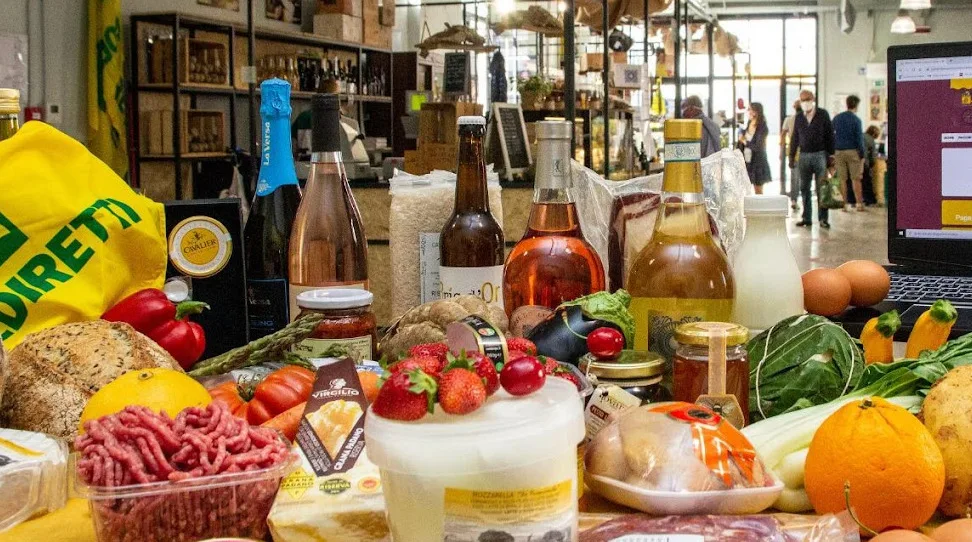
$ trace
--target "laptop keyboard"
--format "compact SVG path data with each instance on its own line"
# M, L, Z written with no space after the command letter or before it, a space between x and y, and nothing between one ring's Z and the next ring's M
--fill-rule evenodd
M921 275L906 275L891 273L891 288L887 297L887 301L914 302L925 302L930 303L940 299L945 299L955 303L972 304L972 277L929 276Z

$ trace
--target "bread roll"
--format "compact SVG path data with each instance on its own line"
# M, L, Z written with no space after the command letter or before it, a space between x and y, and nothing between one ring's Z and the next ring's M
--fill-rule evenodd
M126 323L98 321L68 324L50 328L31 334L9 354L9 371L2 398L2 413L4 425L12 428L46 433L59 438L72 439L76 434L81 413L88 399L103 386L130 370L161 367L181 371L180 366L165 350Z

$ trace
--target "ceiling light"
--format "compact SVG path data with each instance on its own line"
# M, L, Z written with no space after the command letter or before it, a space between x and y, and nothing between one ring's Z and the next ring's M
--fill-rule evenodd
M898 16L893 21L891 25L890 32L896 34L911 34L916 32L916 25L914 21L906 11L899 11Z
M901 10L918 10L931 9L932 7L931 0L901 0L900 7Z
M558 12L562 13L566 11L567 9L567 3L563 1L559 1L561 2L558 2Z

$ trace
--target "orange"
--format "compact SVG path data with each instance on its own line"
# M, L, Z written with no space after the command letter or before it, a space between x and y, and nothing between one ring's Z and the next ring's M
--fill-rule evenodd
M81 433L85 421L116 413L131 405L145 406L156 412L164 411L173 418L184 409L192 406L204 407L211 402L211 398L205 387L191 377L180 371L162 368L150 368L130 371L123 374L104 386L89 399L84 408L80 419Z
M372 403L377 395L379 387L378 384L380 376L377 373L369 371L358 371L358 376L364 393L367 399L369 404Z
M929 431L908 411L879 398L867 398L847 404L825 420L815 433L808 451L805 468L805 487L811 503L819 514L836 513L846 509L844 486L849 481L851 490L851 504L862 524L878 532L893 527L914 529L928 521L935 511L944 490L945 473L942 455Z

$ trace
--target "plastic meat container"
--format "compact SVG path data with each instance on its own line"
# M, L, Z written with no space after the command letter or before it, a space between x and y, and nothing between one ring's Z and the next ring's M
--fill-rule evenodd
M68 461L67 448L63 443L45 434L8 429L0 429L0 532L10 528L25 520L63 507L67 499Z
M236 537L264 540L268 532L267 518L282 478L290 472L296 463L292 460L268 469L200 477L177 482L160 482L114 487L89 486L77 479L78 493L89 500L97 538L101 542L186 542L214 538Z

